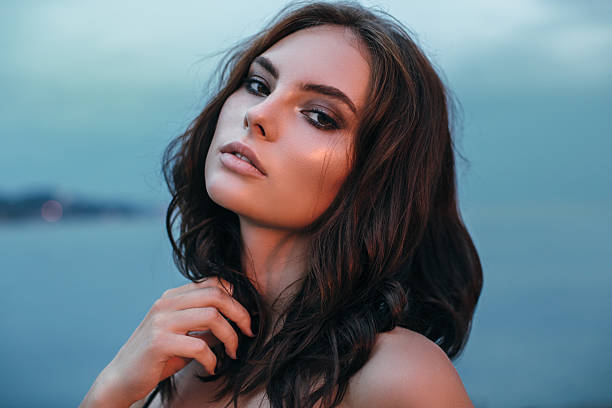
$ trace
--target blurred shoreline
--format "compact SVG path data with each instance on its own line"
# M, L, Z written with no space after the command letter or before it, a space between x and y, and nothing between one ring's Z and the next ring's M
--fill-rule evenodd
M150 206L141 205L119 200L100 200L78 196L74 194L58 193L50 189L42 189L38 190L32 190L18 194L5 194L0 192L0 223L30 221L55 222L61 219L122 218L135 218L156 216L160 215L160 209Z

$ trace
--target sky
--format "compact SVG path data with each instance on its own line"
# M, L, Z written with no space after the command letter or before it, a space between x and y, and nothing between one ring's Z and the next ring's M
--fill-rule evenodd
M160 176L161 153L169 141L184 130L204 103L206 82L214 68L215 57L208 57L259 29L285 2L222 2L184 1L5 1L0 16L0 47L3 55L0 67L0 193L47 187L69 194L144 202L166 201L167 193ZM462 127L455 137L460 152L469 160L458 164L459 184L463 202L475 205L556 205L609 204L612 200L610 147L612 82L612 4L608 1L530 0L503 1L461 0L363 2L386 10L406 25L440 72L459 102Z
M427 0L363 2L386 10L407 26L458 101L460 125L454 136L459 153L468 161L459 160L457 170L462 213L481 257L486 280L461 376L478 393L519 401L550 401L550 394L561 400L572 394L610 399L604 385L610 364L600 350L610 348L609 323L602 317L608 308L610 227L612 220L612 41L612 2L608 0ZM169 141L183 132L205 103L207 79L214 73L215 54L256 31L286 2L261 0L228 2L137 0L2 0L0 14L0 196L41 188L50 189L64 197L79 196L163 207L169 197L160 175L162 153ZM162 226L149 219L146 228L136 223L66 224L7 227L0 260L7 270L26 270L26 274L5 274L7 279L19 279L11 291L17 305L27 304L12 320L28 323L28 309L36 317L58 299L53 288L65 289L62 306L75 304L71 294L77 294L83 306L69 311L89 314L88 303L105 284L124 285L124 279L141 279L137 272L147 272L154 266L164 278L168 266L158 260L168 249ZM33 372L27 364L21 367L28 375L51 362L42 347ZM64 327L72 329L73 319L54 315L44 323ZM32 292L21 279L52 282ZM99 303L100 315L110 316L105 299ZM89 353L78 335L77 352ZM13 330L30 340L27 323L24 330ZM146 281L139 294L148 299ZM107 269L122 279L107 279ZM136 304L130 290L124 301ZM67 347L62 333L56 343ZM117 305L114 291L109 311ZM74 374L52 377L58 382ZM125 334L116 328L117 339Z

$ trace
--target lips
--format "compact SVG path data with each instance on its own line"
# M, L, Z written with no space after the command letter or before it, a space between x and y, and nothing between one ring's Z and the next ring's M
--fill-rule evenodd
M245 157L249 160L251 165L264 175L268 175L267 174L260 161L255 153L251 148L244 144L240 142L231 142L221 147L220 152L225 153L235 154L237 153Z

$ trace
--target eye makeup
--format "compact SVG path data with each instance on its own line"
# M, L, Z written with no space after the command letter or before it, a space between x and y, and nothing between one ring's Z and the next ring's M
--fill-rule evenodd
M305 83L300 83L298 86L299 92L307 94L316 94L323 98L324 102L308 100L305 104L306 108L300 110L307 121L317 128L323 130L340 130L346 126L346 122L342 115L336 112L342 109L336 106L335 102L340 101L355 114L355 108L349 98L336 88L330 86ZM243 81L243 86L247 92L253 95L263 97L270 95L273 91L266 78L266 73L258 73L257 65L263 67L267 74L272 76L274 81L278 80L279 75L277 70L266 57L258 57L251 66L248 74Z

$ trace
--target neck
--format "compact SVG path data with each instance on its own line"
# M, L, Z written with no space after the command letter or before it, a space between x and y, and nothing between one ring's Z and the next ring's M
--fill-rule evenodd
M284 230L258 225L240 216L240 227L243 251L241 256L243 269L248 277L254 284L270 313L274 321L284 306L285 300L293 294L299 287L298 281L302 278L305 264L304 259L305 248L308 241L304 235L291 230Z

